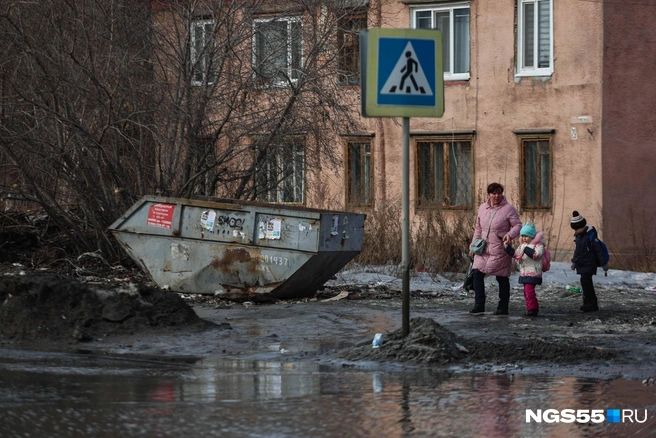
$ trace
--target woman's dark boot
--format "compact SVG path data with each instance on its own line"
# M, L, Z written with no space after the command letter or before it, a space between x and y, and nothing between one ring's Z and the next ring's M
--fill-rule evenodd
M475 303L473 308L468 312L474 314L481 313L485 312L485 299L486 301L485 292L484 280L485 274L477 270L473 270L473 281L474 295Z

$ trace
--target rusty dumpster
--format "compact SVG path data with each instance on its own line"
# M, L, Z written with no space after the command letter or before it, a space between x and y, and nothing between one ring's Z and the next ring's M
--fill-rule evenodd
M109 227L120 244L159 287L185 293L242 295L246 297L256 294L269 294L276 298L311 297L318 289L361 251L363 238L365 215L284 205L210 198L188 199L145 196Z

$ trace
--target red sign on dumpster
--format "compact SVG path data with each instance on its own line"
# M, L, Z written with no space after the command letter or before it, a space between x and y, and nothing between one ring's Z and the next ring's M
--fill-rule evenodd
M160 203L150 206L149 209L147 221L147 225L150 226L169 229L172 227L172 222L175 206L175 204L167 204Z

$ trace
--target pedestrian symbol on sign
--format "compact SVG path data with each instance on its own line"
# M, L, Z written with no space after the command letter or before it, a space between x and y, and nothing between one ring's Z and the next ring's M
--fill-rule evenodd
M408 42L400 57L384 85L380 94L395 95L422 95L433 96L432 90L417 57L411 42Z

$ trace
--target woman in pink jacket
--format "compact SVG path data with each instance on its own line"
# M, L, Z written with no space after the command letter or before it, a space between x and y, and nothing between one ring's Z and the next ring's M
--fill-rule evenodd
M485 239L487 243L483 254L475 255L470 252L470 256L474 256L473 273L473 283L475 298L475 305L469 312L475 314L485 312L485 289L484 276L493 274L499 284L499 302L494 315L507 315L510 295L510 284L509 279L512 259L505 251L504 247L510 244L519 234L522 225L517 210L508 202L503 194L504 188L500 183L491 183L487 189L489 199L479 207L472 243L479 238Z

